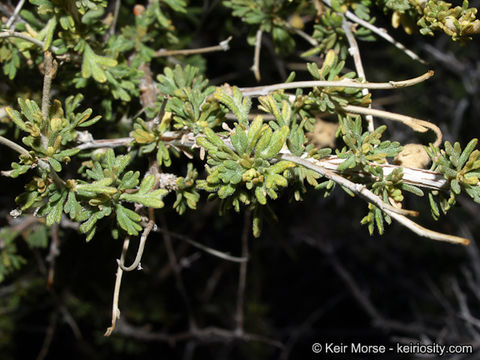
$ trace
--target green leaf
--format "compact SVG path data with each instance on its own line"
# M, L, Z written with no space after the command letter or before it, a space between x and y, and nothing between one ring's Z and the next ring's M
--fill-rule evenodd
M65 203L64 208L64 212L69 215L72 220L76 220L77 214L79 214L82 209L80 204L77 200L75 196L75 192L73 191L69 191L68 193L67 200Z
M288 136L289 130L288 126L283 126L274 132L267 147L262 151L258 154L264 159L268 159L272 158L277 155L282 148Z
M375 217L375 221L377 228L379 234L382 235L384 232L384 220L382 211L379 208L375 207L374 211Z
M135 193L133 194L127 194L125 193L120 196L120 199L131 202L139 203L147 207L152 208L162 208L164 205L162 198L169 192L164 189L158 189L146 194Z
M258 201L261 205L266 205L267 201L266 197L266 193L263 187L258 186L258 187L255 188L255 195Z
M209 142L218 148L221 149L225 146L224 142L218 137L212 129L208 128L206 128L205 131L206 138L207 138Z
M461 193L461 188L459 183L457 179L453 179L450 183L451 188L454 193L458 195Z
M98 122L102 117L103 116L98 115L91 119L86 121L81 121L78 125L78 127L82 128L91 126Z
M142 228L140 224L141 216L135 212L127 208L126 208L119 204L116 204L116 215L117 221L121 228L127 232L130 235L136 236Z
M120 199L131 202L139 203L147 207L156 208L160 208L164 206L162 199L169 192L164 189L159 189L151 191L155 183L155 175L147 175L142 182L139 189L137 193L125 193L120 196Z
M131 189L138 185L140 173L139 171L132 172L134 171L127 171L129 172L125 173L122 179L118 188L119 190L130 189Z
M241 155L245 153L247 149L248 143L247 135L243 129L237 124L236 123L236 127L235 131L230 137L232 144L237 152L237 154Z
M428 195L432 213L433 217L436 219L440 216L440 212L437 204L433 197L433 194L430 192Z
M48 244L48 240L47 227L43 225L39 226L29 233L27 237L26 236L26 241L30 247L35 248L46 248Z
M39 107L35 101L27 99L27 100L21 99L23 98L18 98L18 103L21 109L22 113L32 124L39 123L41 122L43 118Z
M117 191L116 187L107 186L113 183L112 178L105 178L92 183L82 184L78 184L76 188L77 193L81 196L92 197L97 194L114 195Z
M262 116L258 115L253 121L250 125L248 132L247 139L248 146L247 147L246 153L249 154L253 149L255 145L262 133L261 128L262 130L263 121Z
M27 128L25 123L22 119L22 117L20 113L16 110L13 109L9 107L6 107L5 110L12 121L21 129L26 132L28 132L28 128Z
M53 225L55 223L60 223L63 211L63 205L67 196L67 192L63 191L60 197L55 201L53 205L49 203L50 207L50 208L48 213L46 217L46 225L49 226Z
M43 51L47 51L50 47L53 39L53 37L57 22L55 16L51 17L46 26L46 35L44 41Z
M51 157L48 158L49 163L53 169L54 171L59 172L62 170L62 166L61 166L60 162Z
M410 192L418 196L422 197L424 196L424 192L419 188L410 184L402 183L401 187L403 191L404 190Z
M84 50L82 68L82 77L87 78L92 77L97 81L101 83L105 82L108 79L102 67L113 67L117 65L117 60L97 55L94 52L87 43Z
M475 148L478 142L478 139L474 138L467 145L461 155L458 161L457 168L458 170L462 169L471 154Z
M263 132L260 138L256 144L255 150L255 154L258 156L264 151L270 142L272 135L272 131L270 127L267 127Z
M16 178L22 174L26 173L31 167L31 165L20 164L13 162L11 164L12 168L13 169L5 173L9 176L13 178Z
M248 97L244 97L240 91L237 87L217 87L214 96L215 100L216 99L227 106L235 115L238 119L240 124L247 125L248 114L250 110L251 106L251 101Z

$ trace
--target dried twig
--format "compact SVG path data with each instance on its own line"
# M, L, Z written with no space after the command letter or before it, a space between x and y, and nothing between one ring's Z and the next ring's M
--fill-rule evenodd
M436 139L433 144L436 148L441 144L442 140L442 133L439 127L433 123L412 117L382 110L375 109L371 109L363 107L351 105L347 105L342 108L346 111L357 114L371 115L382 118L401 122L416 131L425 132L429 129L433 131L436 135Z
M41 108L42 114L44 121L48 121L49 115L50 101L50 97L51 83L56 69L54 65L54 61L52 55L50 51L45 51L44 56L44 76L42 96L42 101Z
M44 43L43 42L28 35L23 33L17 32L12 30L8 30L6 31L0 32L0 38L4 38L13 37L22 39L30 42L42 48L44 47Z
M353 34L352 29L352 24L343 17L342 26L350 46L349 52L353 58L357 74L359 78L363 79L363 83L367 81L363 66L359 48L356 40ZM369 131L374 131L374 127L373 116L369 114L365 116L367 121ZM366 87L362 91L362 96L368 96L369 91ZM369 104L369 108L372 106Z
M230 49L229 44L232 38L231 36L226 39L220 42L218 45L200 48L194 49L169 50L158 50L155 54L156 57L163 57L172 56L185 55L183 56L189 55L200 54L219 51L227 51Z
M13 13L8 20L5 26L6 28L10 28L12 26L21 10L25 2L25 0L20 0L17 5Z
M247 262L240 263L239 272L239 277L237 295L237 304L235 317L236 325L235 331L239 334L243 334L244 318L244 313L245 291L246 286L247 266ZM242 250L242 257L246 258L249 254L248 244L248 240L250 229L251 215L250 211L246 210L244 218L244 224L241 238Z
M49 254L47 258L47 262L49 263L49 267L47 281L47 290L53 285L55 272L55 260L59 253L59 247L60 243L59 234L59 224L54 224L51 229L51 241L50 245Z
M134 262L128 267L124 265L124 260L120 259L117 259L117 264L122 270L127 272L132 271L137 269L140 270L141 268L141 262L143 254L146 241L152 229L155 225L155 221L153 213L154 213L153 208L149 208L149 217L150 219L147 225L144 229L141 236L136 256Z
M129 337L144 341L164 342L174 347L177 343L187 341L192 339L202 343L207 343L228 342L236 340L257 342L262 343L281 349L283 349L283 344L278 341L260 335L247 333L238 334L234 331L229 330L216 327L209 327L201 329L194 329L187 331L174 334L150 331L144 328L135 327L127 323L122 319L118 325L118 333Z
M344 14L346 18L370 30L392 44L411 58L423 64L427 63L412 51L407 48L402 44L396 40L384 29L379 28L372 24L358 17L351 12L347 10ZM331 0L322 0L325 4L331 7Z
M121 0L115 0L114 10L113 13L113 17L111 25L109 30L109 34L110 36L115 34L116 26L118 18L120 8L121 4Z
M46 358L47 357L54 334L58 319L58 313L55 309L51 314L49 319L49 323L41 349L36 359L38 360L42 360Z
M116 326L116 322L120 317L120 311L118 305L123 272L122 268L118 264L115 283L114 289L112 311L112 323L110 327L105 332L104 336L110 336L113 332ZM124 241L121 254L120 261L123 262L125 261L125 257L128 250L129 245L130 241L130 237L127 236Z
M10 140L2 136L0 136L0 144L2 144L8 147L22 155L24 155L30 157L31 157L30 153L25 148Z
M250 67L253 72L258 83L261 79L260 70L259 65L260 67L260 53L262 40L262 36L263 32L259 29L256 33L255 47L254 52L254 58L253 65Z
M160 214L161 227L167 231L163 234L165 246L168 256L171 267L173 269L175 277L177 289L181 296L185 306L187 312L189 323L189 327L191 331L197 328L192 307L188 296L186 290L182 277L181 273L181 269L178 263L176 255L173 247L171 238L168 232L168 228L166 220L163 214Z
M114 148L124 146L128 146L134 141L134 137L125 137L127 138L105 139L95 140L91 139L75 147L77 149L84 150L100 148Z
M176 238L180 240L184 241L193 246L211 255L228 261L235 262L239 263L248 261L248 257L239 257L233 256L229 254L212 248L198 242L184 235L177 233L168 231L164 229L158 228L152 231L166 234L167 232L172 238Z
M347 179L324 168L302 158L294 156L290 154L283 154L278 158L294 162L316 172L321 175L350 190L366 200L376 206L386 214L393 218L418 235L435 240L443 241L457 244L468 245L470 240L460 237L441 233L427 229L419 225L404 216L412 212L404 210L397 209L387 204L379 197L366 188L364 185L354 183Z
M422 82L432 77L434 72L431 70L418 77L401 81L391 81L383 83L360 82L355 80L346 79L337 81L303 81L277 84L262 86L241 88L239 89L244 96L264 96L271 92L279 90L288 89L323 87L348 87L355 88L378 89L394 89L412 86Z

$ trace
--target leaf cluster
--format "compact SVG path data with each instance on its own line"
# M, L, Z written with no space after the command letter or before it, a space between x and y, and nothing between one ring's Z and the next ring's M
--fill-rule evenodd
M433 162L432 169L443 174L449 185L449 190L447 194L436 192L430 192L429 197L433 217L437 219L440 215L440 210L445 213L456 203L456 198L463 191L476 202L480 204L480 189L479 184L480 170L480 151L475 149L479 139L472 139L462 151L461 146L458 142L452 144L447 141L444 145L444 151L431 146L427 151ZM437 203L434 198L435 194L439 199L440 209Z

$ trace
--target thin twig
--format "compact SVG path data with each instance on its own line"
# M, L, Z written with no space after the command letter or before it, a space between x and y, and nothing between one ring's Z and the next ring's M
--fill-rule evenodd
M167 231L163 234L165 246L168 256L170 264L174 272L176 283L177 289L181 296L185 306L187 313L189 324L190 331L197 328L192 307L182 278L181 271L173 246L171 238L168 232L167 222L163 213L160 216L161 227Z
M244 328L244 312L245 294L247 271L247 262L240 263L239 271L239 275L237 295L237 302L236 313L235 317L236 325L235 331L239 334L243 334ZM246 210L244 218L244 224L241 239L242 252L242 257L246 258L249 256L248 241L249 234L250 232L251 214L249 210Z
M48 121L49 114L50 100L50 96L51 84L53 76L54 70L53 58L50 51L45 51L44 56L44 78L42 96L42 104L41 108L44 121Z
M0 38L6 38L13 37L22 39L30 42L42 48L43 50L44 44L43 42L28 35L23 33L18 32L11 30L6 30L8 31L0 32Z
M401 81L391 81L382 83L362 82L364 83L354 80L347 79L336 81L303 81L277 84L262 86L241 88L239 89L244 96L264 96L271 92L279 90L303 88L324 87L343 87L356 88L379 89L394 89L412 86L431 78L435 73L431 70L421 76Z
M142 63L138 69L144 73L140 81L139 87L140 93L140 102L144 108L154 107L157 98L158 90L157 86L155 84L150 66L150 63Z
M438 126L430 122L412 117L382 110L375 109L371 109L363 107L351 105L347 105L342 107L345 111L357 114L371 115L382 118L401 122L406 125L410 127L415 131L424 132L428 129L432 130L436 135L436 139L433 144L436 148L441 144L442 140L442 132Z
M39 360L44 360L48 354L50 347L54 334L57 323L58 317L58 313L55 309L50 316L49 323L42 346L42 347L36 359Z
M122 279L123 274L123 270L121 268L118 264L115 283L114 289L112 311L112 323L110 327L105 332L104 336L110 336L114 330L116 325L117 320L120 318L120 311L118 305ZM125 257L128 250L129 245L130 241L130 237L127 236L124 241L121 254L120 261L123 262L125 261Z
M358 44L352 31L352 24L343 17L342 26L350 46L349 52L353 58L357 74L359 78L363 79L362 82L366 82L367 81L361 58ZM368 126L368 131L374 131L374 124L372 115L366 115L366 118ZM361 90L363 96L368 96L369 90L365 88ZM371 103L367 106L371 109Z
M226 39L220 42L218 45L200 48L194 49L169 50L159 50L155 53L154 57L165 57L169 56L188 55L200 54L219 51L228 51L230 48L229 43L232 38L231 36Z
M119 322L118 333L129 337L144 341L151 341L168 343L169 345L174 346L178 343L190 340L196 340L202 343L212 343L238 340L247 341L253 341L269 345L283 350L283 344L278 341L256 334L245 333L240 335L233 331L216 327L209 327L201 329L195 329L175 334L171 334L159 332L153 332L143 328L135 327L127 323L123 319Z
M47 262L49 263L49 267L47 279L47 290L53 285L55 272L55 260L59 253L59 247L60 243L59 234L59 224L54 224L51 229L51 241L50 245L49 254L47 258Z
M306 33L300 29L294 27L290 25L287 27L296 34L301 37L305 40L311 45L314 46L318 46L318 41L311 36Z
M262 39L262 35L263 33L261 29L258 29L256 33L255 47L254 52L254 58L253 65L250 67L253 72L258 83L261 79L260 70L260 54Z
M305 159L288 154L283 154L278 158L285 160L294 162L316 172L321 175L350 190L372 204L376 206L386 214L393 218L418 235L435 240L443 241L457 244L468 245L470 240L460 237L441 233L427 229L417 224L404 216L404 211L406 210L397 209L387 204L379 197L366 188L364 185L354 183L349 180L322 167L314 164Z
M25 0L20 0L17 5L12 15L8 20L5 26L6 28L10 28L16 19L23 6L25 2Z
M412 51L408 49L402 44L396 40L384 29L379 28L372 24L358 17L351 12L347 10L344 14L347 18L360 25L370 30L392 44L411 58L423 64L426 64L425 60L422 59ZM331 7L331 3L330 0L322 0L325 4Z
M79 145L74 148L82 150L101 148L114 148L124 146L128 146L134 141L134 137L126 137L124 138L108 139L92 140Z
M172 238L176 238L180 240L184 241L197 248L211 255L228 261L235 262L239 263L248 261L248 257L239 257L233 256L229 254L212 248L202 244L184 235L173 232L166 231L165 229L158 228L153 232L168 233Z
M26 149L14 142L2 136L0 136L0 144L2 144L21 154L26 156L31 157L30 153Z
M126 267L121 259L117 259L117 264L122 270L127 272L132 271L137 269L140 270L141 268L141 262L143 254L146 241L152 229L155 225L155 221L151 214L150 219L147 225L144 229L141 236L139 246L134 262L130 266ZM149 213L153 213L153 209L149 207Z
M110 36L115 34L116 26L118 18L120 8L121 4L121 0L115 0L114 10L113 13L113 17L111 25L109 31Z

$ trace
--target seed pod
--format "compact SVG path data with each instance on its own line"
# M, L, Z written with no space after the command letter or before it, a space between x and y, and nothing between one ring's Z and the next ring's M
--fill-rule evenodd
M325 121L321 119L317 119L314 128L313 132L308 133L307 136L317 148L333 147L335 146L336 132L338 128L338 123L334 123Z
M394 160L394 164L399 165L404 167L415 168L419 168L423 169L427 167L430 162L430 158L427 153L423 145L419 144L408 144L403 146L403 150L396 156Z

